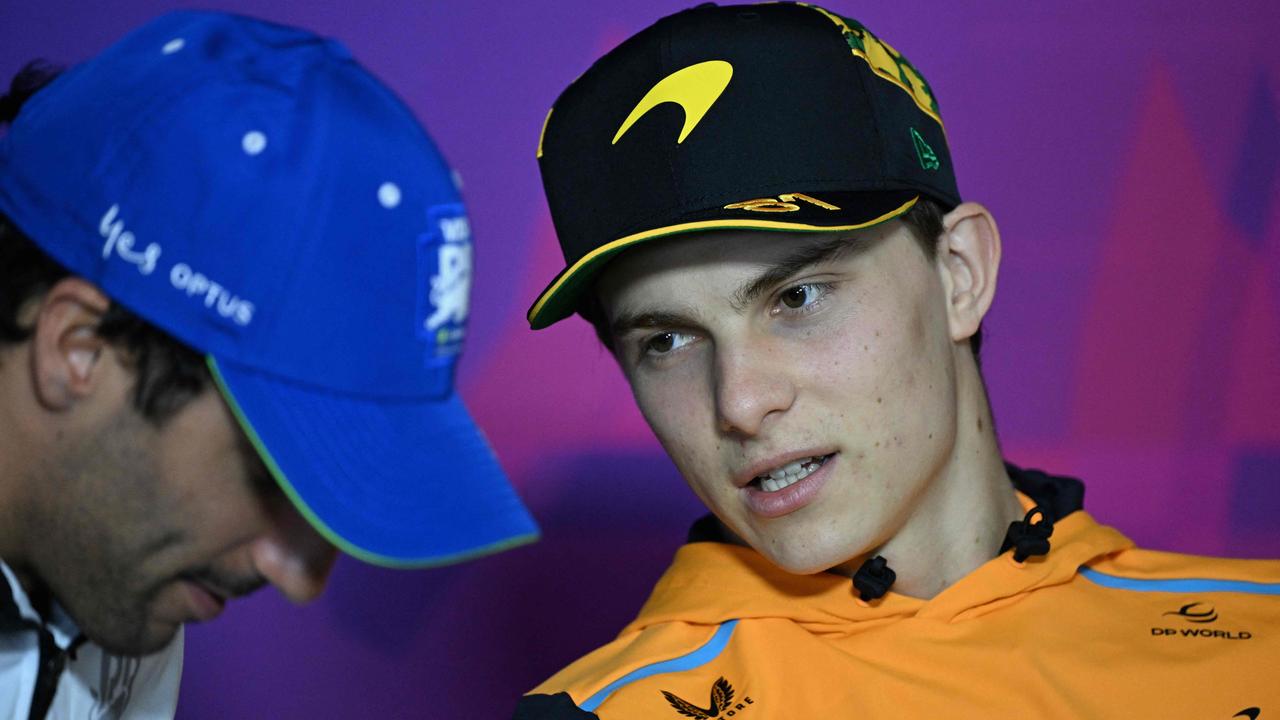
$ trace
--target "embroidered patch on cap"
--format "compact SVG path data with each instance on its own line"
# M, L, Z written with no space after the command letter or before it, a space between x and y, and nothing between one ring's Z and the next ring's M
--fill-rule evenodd
M465 335L465 324L468 316L472 267L472 251L469 221L461 204L453 203L431 207L428 211L428 231L419 236L417 249L418 269L417 335L429 344L428 360L453 356L459 354Z

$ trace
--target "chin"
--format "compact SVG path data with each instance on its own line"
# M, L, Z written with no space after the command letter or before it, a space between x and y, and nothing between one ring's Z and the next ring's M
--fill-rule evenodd
M85 635L90 641L112 654L126 656L140 656L147 655L160 651L168 645L177 633L178 626L153 622L149 622L139 628L130 628L116 627L99 629L95 628L81 628Z
M843 548L815 548L810 545L799 547L791 547L785 542L780 542L770 547L754 546L756 550L777 567L791 574L807 575L825 571L842 564L857 556L858 552L848 552Z

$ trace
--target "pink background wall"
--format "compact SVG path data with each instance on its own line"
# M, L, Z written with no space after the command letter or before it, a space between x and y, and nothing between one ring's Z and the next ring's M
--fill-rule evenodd
M1204 554L1280 557L1280 42L1280 7L1268 0L1207 4L1187 1L830 3L832 8L857 18L908 56L937 90L965 198L986 202L1001 224L1006 248L1000 291L987 330L984 365L1006 454L1015 461L1085 478L1088 509L1148 546ZM522 314L560 265L532 156L542 118L560 89L602 52L682 2L326 3L211 0L208 4L308 27L338 37L411 104L464 177L477 241L477 286L461 388L546 533L540 544L454 568L400 574L342 560L326 597L299 611L268 592L233 607L221 621L189 631L182 718L366 717L488 718L508 716L516 696L570 660L611 637L632 615L700 508L648 433L616 369L580 320L530 334ZM174 3L140 0L104 3L8 0L0 5L0 76L36 55L72 63Z

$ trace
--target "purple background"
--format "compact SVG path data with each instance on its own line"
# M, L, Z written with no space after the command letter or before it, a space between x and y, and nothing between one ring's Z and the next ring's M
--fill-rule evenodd
M984 366L1008 458L1086 478L1089 509L1147 546L1204 554L1280 557L1280 42L1280 7L1274 1L1006 2L831 3L901 49L929 78L939 97L965 197L987 203L1001 224L1006 248L1000 291L987 330ZM516 696L583 652L609 639L635 612L699 508L641 421L619 374L579 320L536 334L527 331L523 311L560 266L532 157L542 119L558 92L600 53L684 2L326 3L213 0L211 4L336 35L411 104L464 177L477 241L477 283L462 390L545 530L541 543L456 568L394 573L342 559L325 598L299 611L269 592L234 606L218 623L190 629L180 716L193 718L370 717L484 718L508 716ZM6 0L0 4L0 73L6 78L32 56L68 62L84 58L173 3L138 0L104 3Z

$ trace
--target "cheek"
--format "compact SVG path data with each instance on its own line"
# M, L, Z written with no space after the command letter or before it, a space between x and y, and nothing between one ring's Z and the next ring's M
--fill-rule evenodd
M665 450L699 497L706 498L700 487L700 479L709 475L719 451L712 399L705 377L691 367L643 377L635 375L629 376L634 396L643 416Z
M948 448L954 436L956 392L949 340L945 318L941 312L933 312L927 298L907 309L896 332L881 331L885 349L879 371L877 397L883 399L879 408L885 416L883 425L886 429L878 439L882 447L899 449L910 455L913 461L924 461L933 454L928 448Z
M855 433L869 451L919 447L938 436L954 406L954 386L945 318L938 312L931 312L931 296L921 287L917 302L894 302L895 288L870 288L849 311L831 319L823 332L812 334L798 358L807 367L796 376L816 378L812 392L827 404L835 422ZM913 297L899 289L897 296Z
M895 372L902 367L903 357L908 355L899 341L888 332L894 321L886 310L868 302L862 297L857 297L851 302L844 303L838 313L832 313L821 325L806 332L795 345L796 351L791 353L792 362L798 367L793 377L807 379L813 393L820 397L839 396L842 414L871 415L877 400L892 390Z
M193 535L196 542L208 547L233 544L254 533L265 522L266 510L249 480L249 467L234 428L223 422L219 414L201 423L174 428L174 433L166 437L160 467L172 518Z

